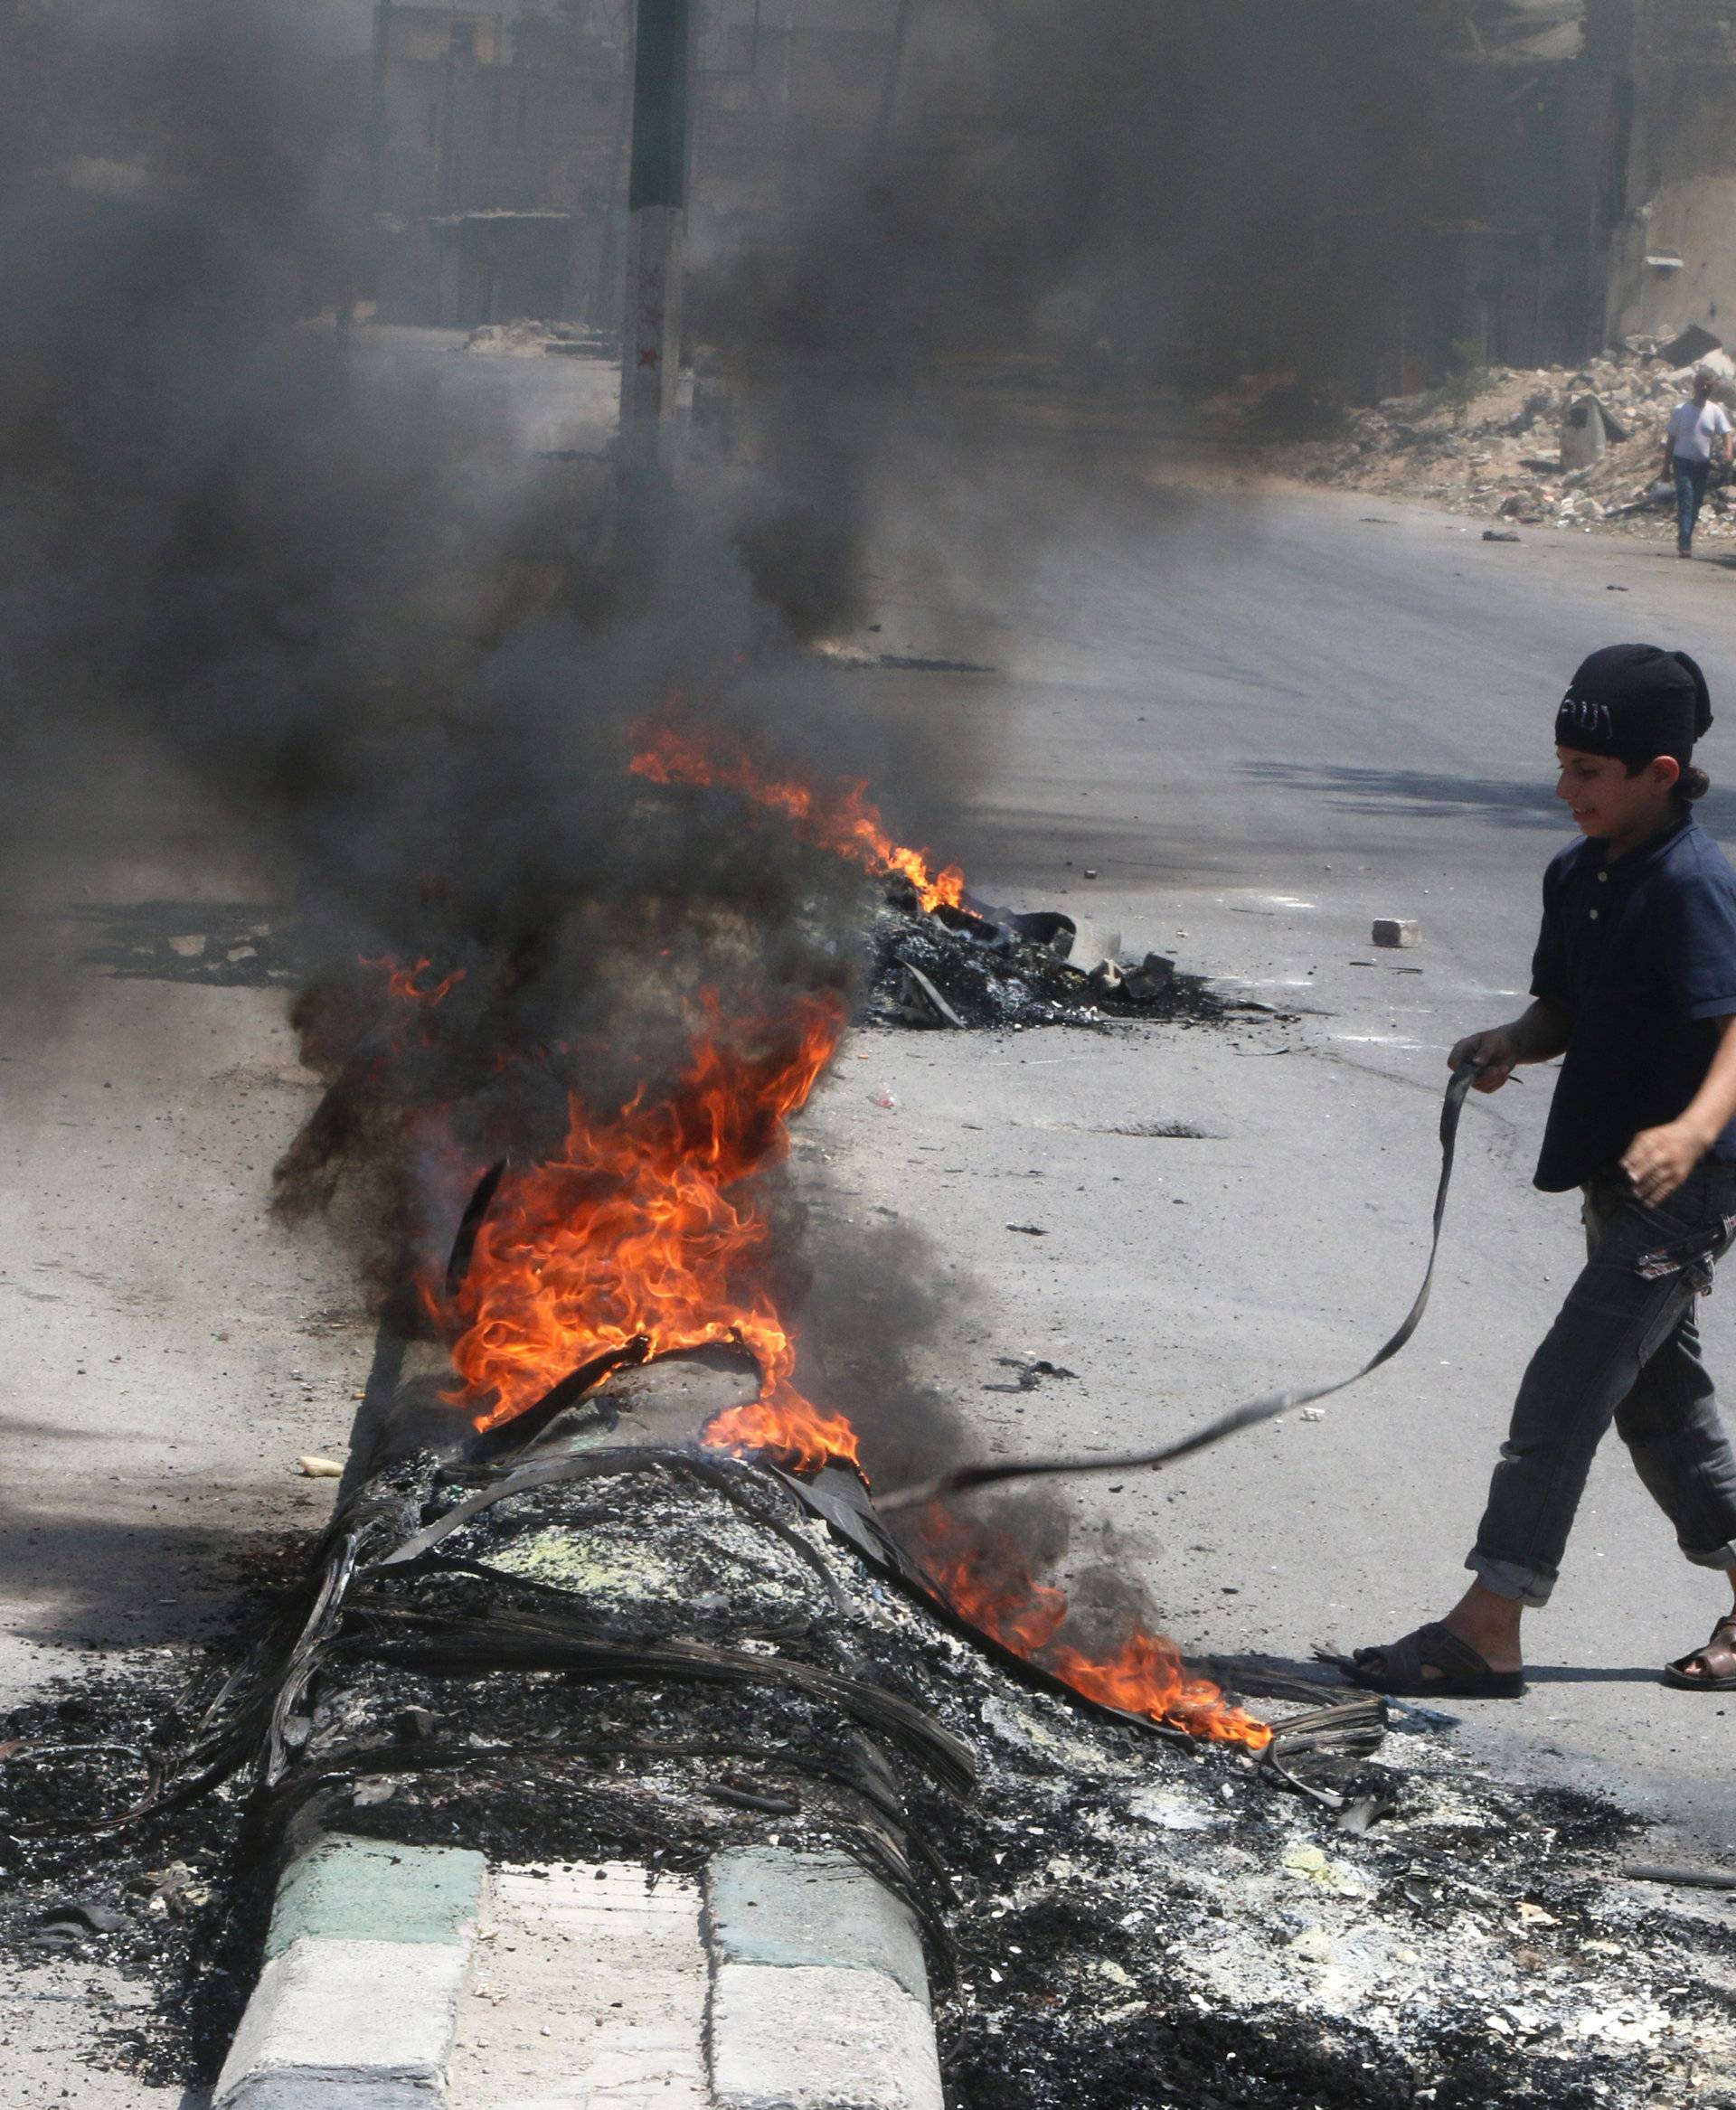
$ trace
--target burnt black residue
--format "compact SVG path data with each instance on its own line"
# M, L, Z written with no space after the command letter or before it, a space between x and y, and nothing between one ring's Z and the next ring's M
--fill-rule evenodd
M137 1786L136 1760L0 1767L5 1870L0 1941L43 1971L84 1955L116 1962L149 1992L149 2006L105 2019L99 2056L162 2081L210 2079L254 1968L276 1854L294 1826L311 1824L408 1843L466 1844L520 1864L620 1860L693 1875L723 1846L848 1851L910 1899L925 1932L949 2110L1389 2110L1423 2101L1455 2110L1609 2110L1675 2100L1720 2026L1703 1958L1729 1945L1720 1932L1621 1895L1611 1868L1635 1824L1597 1797L1486 1780L1437 1737L1315 1776L1316 1787L1378 1797L1392 1813L1362 1837L1289 1792L1244 1752L1174 1741L1025 1681L826 1531L780 1482L746 1464L580 1446L571 1477L502 1495L401 1563L382 1557L499 1480L419 1455L378 1476L354 1510L371 1536L304 1693L280 1776L264 1791L227 1787L118 1838L24 1832L117 1808ZM160 1657L131 1674L99 1673L12 1717L5 1737L147 1746L171 1690ZM1573 2035L1585 2011L1631 2005L1664 2015L1675 2038L1634 2045ZM52 1931L79 1903L119 1917L107 1932Z
M74 1988L90 2024L96 2062L167 2088L216 2074L253 1982L268 1899L249 1876L250 1835L240 1794L230 1789L116 1833L81 1829L121 1810L145 1787L144 1767L123 1751L52 1757L59 1747L110 1740L146 1749L155 1726L180 1694L187 1669L156 1655L124 1668L103 1667L75 1680L60 1680L0 1720L4 1805L0 1832L0 1947L56 1996ZM118 1997L84 1990L83 1966L115 1973L120 1983Z
M877 1023L933 1027L952 1026L907 970L914 968L931 984L966 1028L1063 1025L1109 1030L1116 1020L1142 1020L1185 1026L1223 1022L1227 1007L1201 977L1179 971L1170 960L1149 955L1130 975L1080 972L1065 958L1071 920L1055 937L1023 937L1014 929L961 916L950 921L893 900L882 909L871 928L872 961L861 1013Z

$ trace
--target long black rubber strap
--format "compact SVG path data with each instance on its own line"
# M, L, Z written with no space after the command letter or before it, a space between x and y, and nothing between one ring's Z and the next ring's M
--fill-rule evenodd
M1432 1217L1432 1239L1423 1283L1401 1325L1367 1361L1351 1375L1326 1384L1268 1393L1234 1408L1190 1434L1155 1450L1107 1456L1036 1459L972 1465L874 1496L874 1508L882 1514L901 1511L983 1487L1033 1478L1154 1469L1169 1465L1288 1411L1328 1397L1360 1381L1398 1354L1416 1332L1428 1306L1439 1254L1462 1106L1480 1066L1467 1062L1455 1070L1447 1089L1439 1121L1441 1163Z

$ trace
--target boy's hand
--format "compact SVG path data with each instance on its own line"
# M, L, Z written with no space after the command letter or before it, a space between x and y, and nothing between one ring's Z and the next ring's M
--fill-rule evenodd
M1506 1083L1519 1060L1519 1051L1511 1028L1503 1026L1477 1032L1458 1041L1448 1054L1448 1066L1455 1070L1467 1061L1478 1063L1480 1069L1472 1088L1484 1093L1494 1093Z
M1684 1118L1638 1133L1620 1161L1638 1199L1646 1204L1660 1204L1684 1183L1710 1145L1699 1127Z

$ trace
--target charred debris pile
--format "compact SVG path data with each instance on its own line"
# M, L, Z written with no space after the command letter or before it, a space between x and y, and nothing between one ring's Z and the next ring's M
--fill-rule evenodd
M1221 2105L1616 2105L1731 2101L1730 1931L1690 1903L1613 1879L1627 1822L1588 1798L1495 1785L1456 1756L1446 1723L1414 1714L1383 1747L1382 1703L1284 1680L1272 1735L1230 1711L1231 1742L1187 1737L1071 1689L948 1609L920 1528L902 1544L880 1521L861 1476L835 1465L807 1474L694 1446L693 1423L731 1395L727 1371L681 1358L617 1371L541 1425L394 1455L415 1382L280 1615L147 1730L32 1716L5 1747L7 1932L32 1962L113 1957L149 1977L193 2068L202 2016L220 2015L257 1936L258 1898L284 1840L312 1823L402 1842L464 1842L513 1861L631 1860L652 1870L693 1870L721 1846L763 1843L847 1851L909 1900L925 1934L954 2110L1218 2110ZM250 1848L227 1890L212 1813ZM55 1820L76 1814L98 1829L73 1838Z
M1236 1007L1212 994L1203 978L1184 974L1165 956L1148 952L1137 963L1121 959L1119 934L1099 936L1092 922L1053 910L1022 912L987 907L964 895L957 906L939 905L926 912L914 890L894 884L872 924L873 967L863 1013L875 1022L953 1029L1060 1024L1101 1026L1115 1019L1142 1018L1189 1023L1208 1022Z

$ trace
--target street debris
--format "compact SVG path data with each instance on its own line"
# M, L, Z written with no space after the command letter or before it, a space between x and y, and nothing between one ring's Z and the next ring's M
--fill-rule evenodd
M52 1906L36 1918L34 1938L39 1943L70 1943L82 1940L86 1936L111 1934L122 1930L127 1924L127 1915L117 1908L92 1902L80 1901Z
M340 1462L312 1455L303 1455L296 1461L297 1473L307 1478L341 1478L344 1468Z
M614 341L599 330L571 321L549 321L523 318L502 324L485 324L472 329L459 349L467 353L501 356L536 357L550 354L609 358L617 355Z
M911 891L894 883L870 927L873 957L863 1014L875 1022L963 1028L1064 1024L1103 1027L1116 1018L1145 1017L1187 1024L1218 1021L1227 1008L1200 977L1184 975L1169 956L1150 951L1132 964L1122 961L1119 932L1099 932L1090 920L1052 910L1024 912L991 907L964 893L958 906L924 910Z
M871 873L883 888L868 931L869 965L861 1015L880 1023L951 1028L1068 1024L1104 1028L1112 1017L1141 1016L1188 1022L1219 1017L1223 1008L1198 977L1183 976L1171 958L1151 951L1136 963L1122 962L1120 932L1099 932L1090 920L1054 909L1020 911L991 905L969 891L962 868L893 838L862 782L806 777L773 754L707 722L658 715L637 725L628 771L658 791L642 796L637 810L647 824L684 828L698 799L727 798L741 805L750 827L771 816L800 842Z
M995 1359L998 1366L1014 1372L1014 1381L1010 1383L986 1383L981 1389L986 1391L1006 1393L1026 1393L1035 1390L1043 1379L1076 1380L1078 1373L1045 1359L1024 1359L999 1356Z
M1620 1873L1628 1879L1667 1886L1736 1891L1736 1871L1684 1867L1638 1862L1627 1862L1622 1865Z
M1383 918L1375 919L1373 926L1371 942L1378 947L1392 948L1406 948L1420 946L1422 937L1420 924L1416 920Z
M310 964L293 918L259 904L154 901L139 904L80 908L80 920L96 926L96 936L80 955L84 964L104 968L117 979L154 979L229 987L290 987L305 980Z

